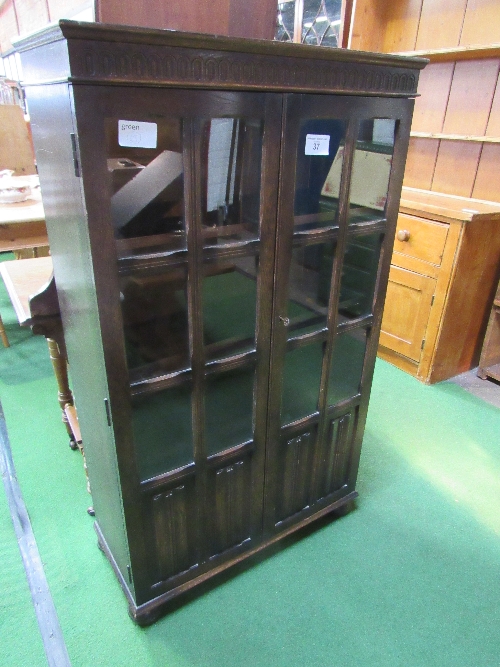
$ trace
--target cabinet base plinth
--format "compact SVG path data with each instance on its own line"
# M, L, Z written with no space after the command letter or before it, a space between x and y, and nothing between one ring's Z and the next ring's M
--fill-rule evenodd
M218 574L260 552L293 533L321 518L329 514L333 515L339 518L349 513L354 507L354 502L358 495L358 491L354 491L317 512L306 517L292 526L268 539L251 549L194 577L188 581L160 595L145 603L138 605L134 601L133 596L102 534L97 521L94 525L98 538L98 545L110 562L124 592L128 602L130 618L139 626L144 627L152 624L169 611L169 604L175 599Z

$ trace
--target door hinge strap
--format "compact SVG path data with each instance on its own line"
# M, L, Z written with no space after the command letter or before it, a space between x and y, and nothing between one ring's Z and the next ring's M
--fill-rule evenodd
M70 133L72 148L73 154L74 172L76 177L80 177L80 167L78 158L77 149L76 138L74 133Z
M105 398L104 401L106 413L107 422L109 427L111 427L111 416L110 411L109 402L107 398Z

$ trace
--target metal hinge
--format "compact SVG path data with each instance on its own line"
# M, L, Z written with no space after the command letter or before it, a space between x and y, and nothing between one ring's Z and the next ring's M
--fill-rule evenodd
M111 427L111 416L110 411L109 402L107 398L105 398L104 401L106 413L107 422L109 427Z
M434 302L435 296L434 294L431 299L431 307L432 307Z
M80 167L78 158L77 149L76 138L74 133L70 133L73 155L74 169L75 175L76 177L80 177Z
M130 585L131 584L133 583L131 569L131 567L128 563L127 568L127 572Z
M425 337L422 341L421 346L421 350L423 350L425 343L425 339L426 341Z

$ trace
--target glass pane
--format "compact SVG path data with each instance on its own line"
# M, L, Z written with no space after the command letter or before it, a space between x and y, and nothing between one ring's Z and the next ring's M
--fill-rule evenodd
M371 314L381 246L382 234L361 235L350 239L347 244L344 257L340 289L339 308L340 322L344 319L353 319L365 315Z
M278 2L277 21L276 26L275 37L274 39L278 41L293 41L294 31L295 9L295 0L285 0L282 2Z
M206 201L203 233L206 245L226 244L259 238L260 192L263 127L262 121L236 118L215 118L206 123L205 133L207 138L206 155Z
M323 343L314 343L286 352L283 379L281 415L281 423L284 425L313 414L317 411L323 354Z
M304 4L302 30L302 42L309 44L335 47L340 46L339 41L339 33L341 21L341 0L304 0Z
M373 119L363 121L360 126L354 157L350 194L350 205L349 222L361 222L365 220L384 219L395 137L395 120L389 119Z
M142 480L148 479L190 463L193 459L193 447L191 409L191 386L184 386L167 389L161 392L134 397L132 401L132 408L133 431L140 475Z
M249 256L208 263L204 265L203 291L202 295L203 305L204 343L206 347L206 360L218 359L255 349L258 256Z
M189 364L189 342L187 300L187 272L182 266L171 271L142 276L136 274L121 279L121 300L127 361L130 370L136 369L133 379L139 379L142 375L149 376L154 372L168 373L187 368Z
M253 402L254 368L246 367L206 377L205 394L205 431L207 454L210 455L252 440L253 436Z
M296 178L294 207L295 225L296 230L314 229L337 224L337 215L339 192L332 191L327 179L331 170L335 167L338 171L340 185L340 176L343 160L343 143L345 139L346 126L344 121L331 119L315 119L304 121L301 126L299 137L296 171Z
M180 119L157 116L153 118L106 118L107 162L109 176L112 218L119 257L169 252L185 248L186 242L184 221L182 123Z
M343 400L353 397L359 393L366 347L367 334L365 329L357 329L337 336L334 347L329 379L328 392L328 405L334 405Z
M288 308L288 316L290 323L288 327L289 335L293 336L303 334L324 328L327 324L328 305L330 290L335 244L331 242L327 242L293 249L290 273L290 286Z

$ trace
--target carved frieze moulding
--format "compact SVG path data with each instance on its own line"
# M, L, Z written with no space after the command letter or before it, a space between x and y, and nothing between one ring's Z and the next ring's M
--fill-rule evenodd
M289 58L222 52L206 52L184 48L148 48L144 46L128 50L117 45L104 45L96 42L91 49L73 43L70 52L72 81L103 81L120 83L178 85L184 82L206 88L220 88L286 90L301 90L397 96L416 94L417 76L407 68L314 59Z

